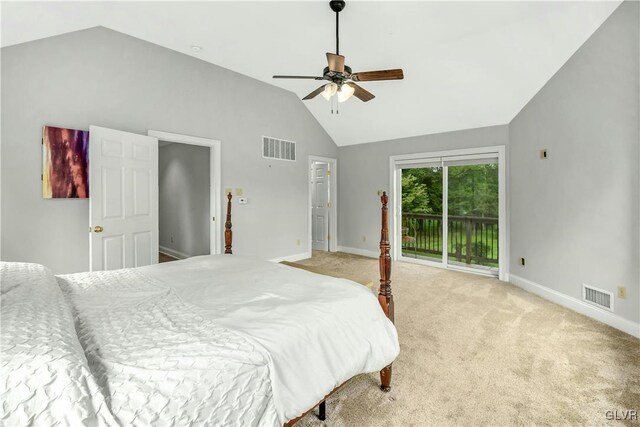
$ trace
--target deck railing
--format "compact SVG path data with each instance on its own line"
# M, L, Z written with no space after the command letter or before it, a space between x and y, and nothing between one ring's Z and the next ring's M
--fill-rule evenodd
M448 216L448 260L462 263L489 266L498 266L498 218L467 216ZM402 213L402 239L403 255L408 256L424 256L435 255L441 258L443 245L442 228L442 215L414 213Z

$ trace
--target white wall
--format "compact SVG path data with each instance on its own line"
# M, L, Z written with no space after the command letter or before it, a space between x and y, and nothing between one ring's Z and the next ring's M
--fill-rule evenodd
M510 222L507 228L510 251L509 274L549 289L544 295L573 307L580 307L582 284L586 283L616 293L618 286L626 286L627 299L615 298L615 314L624 322L605 320L637 335L628 324L640 322L640 134L640 65L639 2L625 1L508 125L414 137L339 148L339 243L343 247L374 253L378 252L379 216L369 214L379 210L378 190L389 190L389 156L403 154L492 145L507 145L507 209ZM540 161L539 149L548 148L549 159ZM526 257L526 267L519 266L519 257Z
M379 253L380 227L380 199L377 193L380 189L389 193L389 156L394 155L500 145L508 146L508 126L504 125L413 137L395 140L348 146L339 148L338 205L339 246ZM366 235L366 241L362 240Z
M49 266L57 273L88 270L88 227L89 205L87 200L41 199L41 128L46 124L87 130L90 124L144 134L150 129L222 140L222 187L242 188L249 199L249 205L234 206L234 253L254 255L269 259L303 252L308 246L308 185L307 156L311 154L332 157L338 153L335 144L294 94L186 55L103 28L94 28L1 49L1 139L2 229L1 252L3 260L38 262ZM269 161L261 157L261 135L268 135L298 142L298 162Z
M214 213L210 213L210 148L201 146L175 143L170 143L159 147L159 242L161 249L169 249L171 254L183 255L187 257L206 254L210 254L210 227Z
M583 282L616 293L618 286L626 286L628 295L626 299L615 298L615 314L636 323L640 321L639 176L640 54L639 3L627 1L623 3L522 110L509 125L510 139L511 273L579 300ZM539 160L539 149L548 148L548 160ZM526 258L526 267L520 266L517 259L522 256Z

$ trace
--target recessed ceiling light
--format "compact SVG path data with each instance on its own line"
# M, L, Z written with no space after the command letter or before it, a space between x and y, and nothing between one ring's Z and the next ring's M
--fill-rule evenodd
M202 47L201 46L193 45L192 44L191 48L193 52L198 53L202 51Z

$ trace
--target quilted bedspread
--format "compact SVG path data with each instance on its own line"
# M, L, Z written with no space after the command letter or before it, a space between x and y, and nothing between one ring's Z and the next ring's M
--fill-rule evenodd
M91 369L108 397L109 407L120 425L156 426L175 425L253 426L279 424L274 409L269 370L268 356L265 351L237 333L220 326L197 306L183 302L171 287L164 285L142 273L138 268L104 272L98 272L63 276L59 279L62 289L68 292L75 308L78 336L85 350Z
M116 425L105 403L105 398L90 372L83 350L76 336L73 319L68 305L53 275L41 265L20 263L0 263L1 312L0 347L0 424L8 426L25 426L29 425L46 426Z
M73 425L169 425L278 426L304 413L337 386L357 374L377 371L392 362L400 351L395 328L383 314L374 295L366 288L354 283L251 258L226 255L201 257L140 268L57 276L58 288L48 272L43 270L38 284L26 279L38 268L21 266L7 270L12 279L2 283L3 361L2 382L10 386L2 390L3 422ZM23 288L48 290L26 309L17 302L25 299L11 283L30 282ZM57 369L68 372L70 386L60 383ZM39 369L49 370L49 375L29 377Z

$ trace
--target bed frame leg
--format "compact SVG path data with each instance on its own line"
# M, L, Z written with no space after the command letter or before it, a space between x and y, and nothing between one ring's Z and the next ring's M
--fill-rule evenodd
M319 409L318 419L322 421L325 421L326 419L326 402L324 399L319 405L318 407Z
M380 371L381 385L380 387L383 392L389 392L391 389L392 367L392 365L391 364Z

